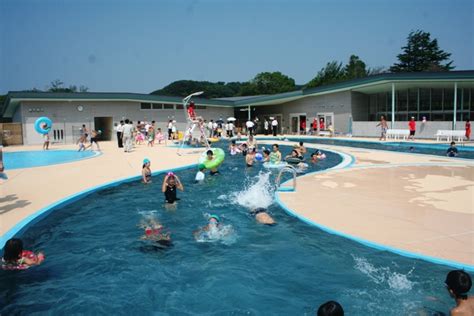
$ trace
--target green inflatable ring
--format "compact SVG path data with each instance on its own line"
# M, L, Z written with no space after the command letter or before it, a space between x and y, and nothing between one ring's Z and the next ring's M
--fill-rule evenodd
M219 148L212 148L209 150L212 150L214 156L212 160L208 160L207 157L207 150L203 153L199 159L199 164L204 166L205 169L213 169L218 167L223 162L225 157L225 153L223 149Z

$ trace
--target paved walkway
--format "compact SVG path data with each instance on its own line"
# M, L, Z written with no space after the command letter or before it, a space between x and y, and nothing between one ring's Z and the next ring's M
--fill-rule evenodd
M347 153L355 156L355 164L348 168L303 176L298 179L296 192L279 192L278 196L281 202L298 216L342 235L411 253L451 261L474 268L474 162L470 161L423 155L388 152L336 146L327 146L319 145L316 147L331 149ZM307 147L315 147L309 143Z

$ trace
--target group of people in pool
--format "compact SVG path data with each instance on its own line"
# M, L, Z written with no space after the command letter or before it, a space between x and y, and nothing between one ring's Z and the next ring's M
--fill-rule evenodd
M278 144L273 144L271 151L263 147L260 153L258 150L257 142L252 135L249 135L247 141L238 145L235 140L232 140L229 149L230 155L242 154L245 158L246 166L251 168L257 160L262 162L276 165L285 162L293 165L298 169L305 170L309 167L305 162L305 155L307 154L307 150L303 142L299 142L299 144L295 145L289 155L283 157ZM310 158L311 163L316 163L320 160L325 159L326 155L320 150L316 150L315 152L311 153Z
M472 281L470 275L463 270L452 270L447 275L445 281L446 288L449 294L455 301L456 305L450 312L451 315L474 315L474 296L469 296L468 294L472 286ZM25 270L33 266L40 265L45 259L45 255L41 252L36 253L24 249L22 240L17 238L12 238L7 241L5 245L2 260L2 269L7 270ZM171 243L171 239L170 235L159 222L150 218L147 222L143 222L139 225L144 229L143 239L156 241L160 245L166 246ZM337 301L328 301L320 306L317 311L317 316L341 316L345 314L343 308ZM210 215L207 225L193 233L197 234L204 231L214 230L220 226L220 218L216 215ZM437 314L442 315L442 313Z

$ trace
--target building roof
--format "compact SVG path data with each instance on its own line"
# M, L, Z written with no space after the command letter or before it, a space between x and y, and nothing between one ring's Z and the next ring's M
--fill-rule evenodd
M454 81L474 88L474 69L465 71L432 72L392 73L385 73L318 87L271 95L265 95L210 99L192 98L196 105L223 107L236 107L270 105L285 103L290 101L307 97L344 91L355 91L365 93L373 93L377 91L387 91L392 83L404 86L408 85L421 87L422 86L437 85L452 86ZM2 115L6 117L12 117L20 101L126 101L168 103L181 103L182 99L178 97L163 96L147 94L127 93L99 93L95 92L77 93L24 92L9 92L5 101Z

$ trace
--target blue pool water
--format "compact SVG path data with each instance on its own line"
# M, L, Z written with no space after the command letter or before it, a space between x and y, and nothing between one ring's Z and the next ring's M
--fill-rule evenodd
M276 173L264 169L261 165L246 169L243 156L227 156L218 176L207 176L203 184L193 184L196 169L177 172L185 186L185 192L179 192L180 201L176 211L163 208L163 196L160 189L163 175L154 176L152 185L145 185L138 181L99 191L56 211L27 230L22 237L28 249L44 250L47 258L43 265L24 271L0 271L0 315L37 313L44 314L87 314L226 315L314 315L319 304L331 299L339 300L348 315L409 315L436 310L447 312L451 303L442 283L449 268L369 248L310 226L289 215L273 201L273 183ZM155 216L170 230L174 245L165 251L139 239L143 231L136 226L147 216ZM231 225L233 233L216 242L196 242L192 232L206 223L206 213L218 214L226 225ZM277 221L277 226L261 226L247 213L251 206L266 206ZM327 159L311 167L311 171L326 169L342 162L338 155L327 151ZM312 207L318 212L317 200ZM317 199L325 199L316 192ZM290 152L287 146L282 153Z
M3 161L6 170L44 166L48 165L65 163L83 159L92 157L98 154L98 153L91 151L78 152L73 150L50 150L46 151L30 151L8 152L3 152Z
M288 139L292 141L301 141L309 143L318 143L328 145L344 146L361 148L383 150L407 153L436 155L446 157L446 151L450 146L447 144L421 143L406 141L408 142L384 142L370 141L350 140L346 140L334 138L303 138L305 139L289 137ZM461 144L457 144L459 154L457 158L474 159L474 146L464 146Z

